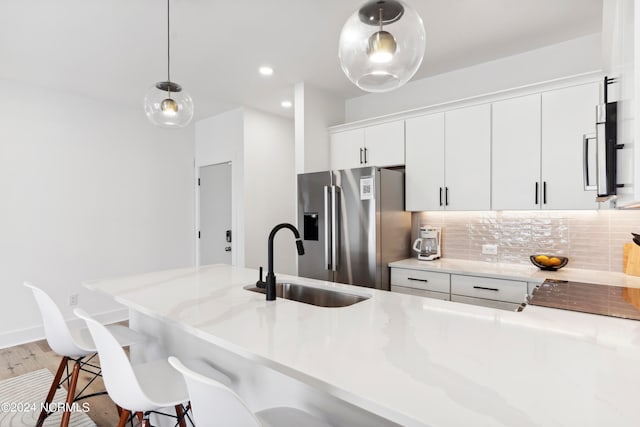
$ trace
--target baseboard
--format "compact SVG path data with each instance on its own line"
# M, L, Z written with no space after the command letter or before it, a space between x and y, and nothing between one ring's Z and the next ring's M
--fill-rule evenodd
M11 331L0 334L0 349L16 346L44 339L44 327L41 325L39 326ZM107 324L128 320L129 316L129 309L123 308L97 314L93 316L101 322ZM70 328L80 328L85 326L83 320L77 318L67 319Z

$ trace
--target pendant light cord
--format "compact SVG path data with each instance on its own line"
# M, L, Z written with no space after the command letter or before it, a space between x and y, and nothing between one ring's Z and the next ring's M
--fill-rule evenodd
M170 0L167 0L167 77L168 75L167 80L169 84L168 86L168 90L169 96L171 91L170 86L170 81L171 83L170 76Z

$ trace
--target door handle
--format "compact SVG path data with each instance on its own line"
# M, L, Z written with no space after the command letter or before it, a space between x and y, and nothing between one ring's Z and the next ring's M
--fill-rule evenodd
M443 206L443 198L442 200L443 193L443 189L441 186L439 189L439 205L442 206Z
M445 205L448 206L449 204L449 192L448 187L445 187Z
M608 191L606 159L606 144L605 123L596 123L596 180L597 196L604 196L608 195Z
M363 148L360 148L360 164L363 164Z
M543 204L547 204L547 185L546 181L544 182L543 183Z
M331 188L331 205L332 209L331 218L331 242L332 252L331 256L332 262L332 270L337 271L339 264L339 253L338 253L340 242L339 236L340 230L339 228L340 224L340 187L333 185Z
M368 149L365 146L364 151L364 164L367 164L368 163L367 156Z
M332 244L331 241L330 227L331 215L330 202L331 204L330 195L330 191L329 186L324 186L324 244L325 264L327 270L332 270L332 264L330 248Z
M224 248L225 252L231 252L232 248L229 246L228 246Z
M537 181L535 184L535 204L538 205L539 203L539 194L538 196L539 190L539 184Z

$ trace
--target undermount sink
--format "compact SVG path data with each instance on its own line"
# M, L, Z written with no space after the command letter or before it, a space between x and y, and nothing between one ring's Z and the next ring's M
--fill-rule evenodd
M276 296L285 299L322 307L345 307L369 299L369 297L333 290L319 288L288 282L283 283L276 283ZM252 285L248 285L243 288L253 292L265 294L266 290Z

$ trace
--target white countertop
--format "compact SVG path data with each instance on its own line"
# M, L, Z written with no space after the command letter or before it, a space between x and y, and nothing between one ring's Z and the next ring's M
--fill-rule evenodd
M372 297L367 300L345 308L322 308L287 300L265 301L264 295L244 290L243 286L256 281L258 271L219 265L188 268L85 283L88 288L106 293L132 309L173 324L212 343L301 380L372 412L403 425L454 426L618 426L638 426L637 402L640 391L640 322L530 306L518 313L306 279L295 279L307 285L340 289Z
M390 263L388 267L393 267L458 274L492 277L514 280L518 280L537 283L541 283L546 279L566 280L606 285L640 288L640 277L627 275L620 272L612 272L595 270L577 269L566 267L562 268L557 271L544 271L532 265L525 265L502 263L493 263L478 261L444 258L432 261L423 261L416 258L411 258Z

